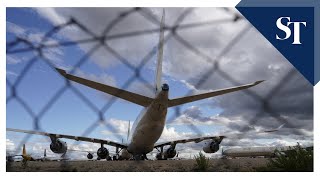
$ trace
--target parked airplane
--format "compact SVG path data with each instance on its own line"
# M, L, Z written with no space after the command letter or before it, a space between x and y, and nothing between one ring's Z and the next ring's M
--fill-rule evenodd
M249 147L233 148L225 150L222 150L222 154L224 158L227 157L235 158L238 157L260 157L258 156L265 157L274 157L276 151L281 152L286 152L291 150L295 147L294 146L290 146L272 147L269 146L265 147ZM310 149L312 147L303 147L307 149L309 148Z
M7 152L6 159L7 162L14 162L21 161L23 159L22 156L23 155L14 155Z
M177 140L165 142L157 142L162 134L165 125L167 112L168 108L196 101L221 95L246 89L257 85L264 81L258 81L249 84L223 89L217 90L212 92L173 99L168 99L169 85L161 82L162 72L162 67L164 40L164 28L165 12L163 11L160 28L160 34L158 48L157 65L155 83L155 93L153 98L130 92L86 79L69 74L64 70L56 68L57 71L64 77L69 80L89 87L99 91L104 92L117 97L144 107L145 108L140 114L134 123L132 128L129 133L128 142L122 143L109 140L70 135L66 135L42 132L7 128L7 131L11 131L48 136L51 140L50 149L55 153L60 153L64 154L67 150L67 146L66 142L61 141L60 138L72 139L78 141L83 141L97 143L101 144L101 147L97 150L97 154L100 159L105 159L109 157L109 150L103 146L108 145L116 147L116 152L118 156L124 159L128 159L132 156L136 159L147 159L146 154L152 151L154 148L158 150L159 154L156 156L158 160L176 157L176 152L175 148L177 144L182 143L195 142L197 143L205 140L210 141L203 148L204 152L209 153L216 153L219 149L219 145L225 136L212 136ZM166 146L171 146L164 151L163 148Z
M11 155L7 156L7 160L11 162L15 161L14 158L17 157L22 157L22 160L29 161L44 161L46 158L46 148L44 151L44 156L40 158L36 158L27 153L26 148L24 143L23 145L22 154L20 155L21 154L17 155Z
M26 147L24 143L23 145L22 154L16 155L8 155L7 157L7 161L12 162L16 161L15 157L20 157L23 159L22 160L27 161L55 161L68 160L68 159L64 157L58 158L48 158L46 154L46 149L44 149L44 152L43 157L36 157L29 154L27 154ZM20 161L22 161L20 160L22 159L17 159Z

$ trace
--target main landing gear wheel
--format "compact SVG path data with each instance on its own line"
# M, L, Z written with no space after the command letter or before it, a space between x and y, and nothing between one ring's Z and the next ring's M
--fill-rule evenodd
M115 154L112 158L113 161L115 161L119 160Z
M111 161L112 159L109 155L106 159L107 161Z
M146 155L146 154L141 155L143 156L144 160L148 160L147 156Z
M137 161L142 160L148 160L148 159L145 154L136 154L138 155L134 155L134 160L139 160Z

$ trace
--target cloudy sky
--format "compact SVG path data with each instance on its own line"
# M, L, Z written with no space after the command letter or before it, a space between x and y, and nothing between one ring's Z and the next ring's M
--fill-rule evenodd
M36 51L30 51L7 54L7 127L32 130L34 126L34 118L38 117L40 130L54 133L82 135L125 142L129 121L133 122L143 108L119 99L109 107L105 105L113 98L107 95L77 84L71 84L73 88L64 89L65 81L52 67L59 67L83 77L152 97L156 55L153 49L158 44L159 24L162 12L161 8L134 9L128 8L7 8L7 42L12 42L17 37L25 39L36 47L41 43L47 46L63 42L79 42L66 46L53 46L43 49L41 57L37 56ZM298 142L304 145L313 145L313 89L311 84L258 32L244 19L234 20L241 15L234 9L200 8L193 9L181 8L166 8L165 22L167 29L178 27L173 36L169 29L165 34L166 38L163 67L164 75L163 80L170 85L170 98L206 92L212 90L264 80L264 82L250 89L188 104L170 109L167 118L167 125L159 141L173 140L198 136L218 135L240 133L245 133L245 135L230 139L226 139L220 144L224 148L239 146L257 146L268 145L273 146L294 145ZM49 139L45 137L33 136L26 142L29 153L41 155L44 148L49 148ZM195 144L177 145L178 150L182 156L187 157L202 150L203 143ZM7 151L18 149L25 135L7 132ZM95 150L100 146L87 143L75 144L72 140L67 143L75 149ZM49 32L52 28L69 22L71 18L78 22L64 27L44 38L45 33ZM255 134L256 131L275 128L284 125L279 132L271 134ZM8 50L12 51L31 47L24 43L20 43ZM104 36L108 37L104 47L101 43L93 38ZM70 153L73 158L84 158L87 153ZM15 83L17 99L13 98L11 85ZM79 92L89 101L90 106L79 97ZM27 72L20 77L25 67L30 67ZM44 108L50 100L54 103L48 108ZM102 118L106 123L96 123ZM59 96L52 98L60 90ZM31 109L25 108L23 104ZM136 76L138 71L140 76Z

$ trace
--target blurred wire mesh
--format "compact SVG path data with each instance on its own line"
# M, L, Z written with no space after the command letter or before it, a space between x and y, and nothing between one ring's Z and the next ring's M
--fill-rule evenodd
M92 122L83 132L80 136L87 136L96 129L99 125L104 124L105 128L111 131L115 131L115 127L106 124L104 115L113 105L117 99L115 96L107 100L105 104L100 108L66 79L64 86L57 90L41 109L37 114L28 103L16 93L19 86L29 72L31 67L34 66L35 62L41 60L55 70L55 66L52 59L46 55L46 50L52 48L76 46L80 44L91 43L97 43L80 58L74 66L70 69L70 73L75 72L79 67L84 65L97 50L97 49L102 48L113 55L120 62L132 71L133 76L126 80L121 89L127 89L135 81L139 81L152 91L154 87L141 75L141 71L146 64L157 54L157 46L154 46L151 51L144 55L137 67L132 63L114 47L109 41L114 39L127 38L142 35L159 33L159 28L134 31L110 35L109 34L112 28L129 16L133 14L137 13L145 18L145 20L159 27L160 21L148 8L132 8L123 12L119 12L118 16L106 24L104 31L100 34L96 34L88 27L80 23L77 19L72 18L66 23L55 26L46 33L41 39L40 43L35 43L26 38L18 37L14 40L7 43L7 55L31 52L34 54L13 83L6 79L7 88L10 90L10 95L6 99L7 104L15 100L24 108L33 120L33 130L39 131L43 130L40 125L42 118L67 89L71 90L90 110L96 114L96 121ZM184 48L192 52L206 61L210 64L210 68L204 74L195 85L195 88L200 88L210 76L220 75L226 81L234 85L240 85L242 82L237 82L236 78L226 72L220 67L221 59L233 49L235 45L239 43L252 26L249 24L239 31L232 39L227 39L228 42L216 57L210 57L200 49L191 43L187 41L183 35L179 34L179 30L186 29L190 29L214 24L227 23L233 24L244 19L242 16L235 12L231 11L227 8L222 9L231 14L231 18L185 24L181 24L183 20L187 19L196 8L185 8L176 19L173 26L165 25L165 44L169 39L173 39L180 43ZM292 73L296 70L292 69L265 97L259 95L250 89L242 91L263 105L261 109L253 118L248 120L248 124L253 125L258 122L261 115L267 113L281 123L294 127L289 120L278 114L269 104L274 94L292 78ZM89 38L74 40L60 40L56 42L49 42L58 32L70 27L75 28L85 33ZM173 116L168 117L167 122L171 122L182 114L180 107L175 107ZM24 138L17 147L16 152L20 151L22 145L26 143L32 135L25 135ZM196 126L192 124L188 126L195 134L203 134L202 130ZM61 167L65 168L69 165L63 162ZM248 129L244 128L239 131L245 133ZM116 135L119 140L123 137ZM190 91L186 95L194 93Z

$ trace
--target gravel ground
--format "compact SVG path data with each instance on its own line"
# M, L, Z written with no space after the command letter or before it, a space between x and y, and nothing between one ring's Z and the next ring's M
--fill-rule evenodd
M86 172L183 172L196 171L196 164L195 160L173 160L155 161L150 160L146 161L75 161L59 162L55 161L39 162L27 162L27 166L23 166L22 162L17 162L7 163L7 171L20 172L20 171L25 172L56 172L63 171ZM239 159L216 159L210 160L209 165L208 171L219 172L241 172L256 171L256 168L265 166L269 159L259 158L241 158Z

